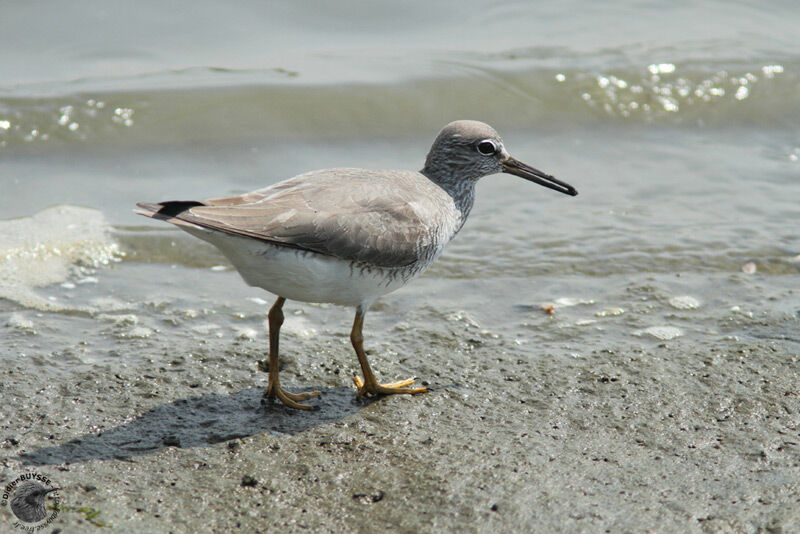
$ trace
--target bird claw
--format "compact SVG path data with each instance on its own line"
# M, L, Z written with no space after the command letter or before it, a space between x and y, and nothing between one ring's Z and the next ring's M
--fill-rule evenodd
M297 393L288 392L282 389L280 385L272 384L268 386L265 396L270 399L278 398L283 404L292 408L306 410L313 410L317 409L314 405L302 404L299 402L320 395L321 391L316 391Z
M407 387L415 382L414 378L407 379L391 383L383 384L378 384L376 381L366 382L358 376L354 376L353 380L358 390L357 394L359 398L368 395L413 394L423 393L427 391L426 387L412 388Z

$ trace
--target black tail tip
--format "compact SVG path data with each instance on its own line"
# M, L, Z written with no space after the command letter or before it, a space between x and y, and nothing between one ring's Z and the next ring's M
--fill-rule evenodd
M144 202L136 204L137 206L154 214L166 217L174 217L187 210L193 207L205 205L201 202L197 201L165 201L167 202L153 203Z

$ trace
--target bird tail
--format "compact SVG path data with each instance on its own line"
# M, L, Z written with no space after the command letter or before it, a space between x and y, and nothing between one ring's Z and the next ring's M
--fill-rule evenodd
M161 220L168 220L176 217L191 207L204 206L204 203L197 201L167 201L163 202L142 202L135 204L141 209L133 211L139 214L148 217Z

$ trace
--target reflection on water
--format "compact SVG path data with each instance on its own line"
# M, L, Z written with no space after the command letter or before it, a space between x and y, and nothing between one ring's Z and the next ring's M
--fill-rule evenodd
M720 110L756 94L766 101L774 103L780 100L775 98L774 86L769 86L769 81L785 71L782 65L762 65L757 75L748 71L740 75L723 70L707 75L697 72L684 72L671 63L650 64L646 72L627 79L610 74L594 75L595 86L590 86L581 96L592 108L601 109L609 115L627 118L640 115L651 121L665 113L676 114L693 106L716 106ZM587 77L579 72L576 77L579 82L588 82ZM567 82L565 74L557 74L556 81Z

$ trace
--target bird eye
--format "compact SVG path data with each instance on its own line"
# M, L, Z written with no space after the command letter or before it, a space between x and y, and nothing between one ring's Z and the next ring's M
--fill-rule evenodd
M488 139L481 141L477 144L476 149L481 155L487 156L491 156L495 154L497 150L497 146L493 140Z

